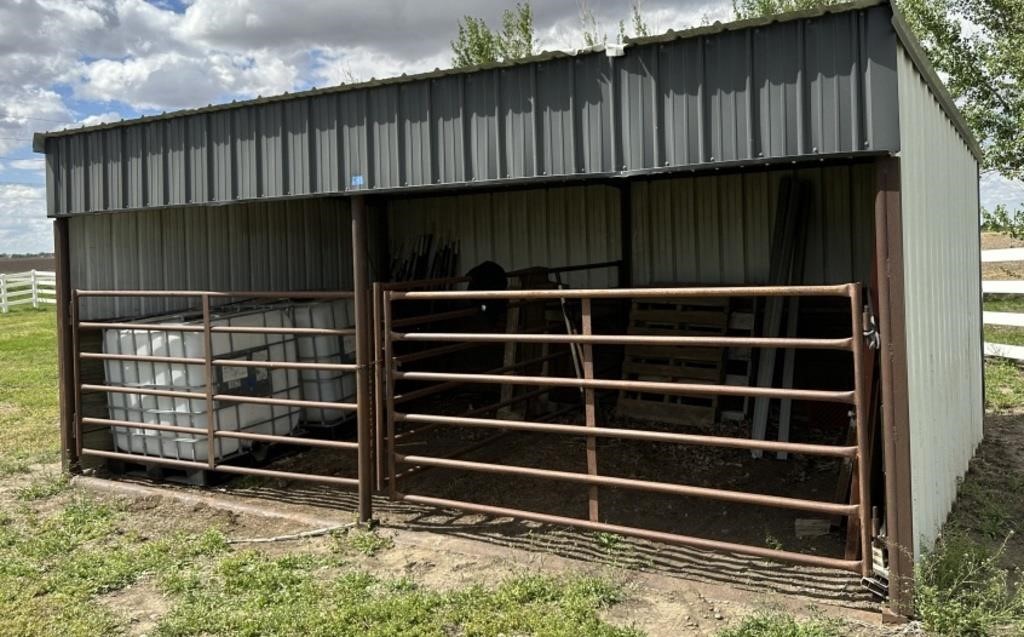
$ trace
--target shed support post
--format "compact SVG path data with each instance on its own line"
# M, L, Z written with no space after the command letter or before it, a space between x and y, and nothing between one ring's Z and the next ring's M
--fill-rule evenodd
M889 592L892 611L906 616L913 610L914 542L910 455L910 436L905 318L900 173L899 159L883 158L876 162L875 231L878 289L879 334L881 343L880 368L882 392L882 439L885 479L885 518L890 577Z
M77 469L79 462L73 437L75 415L72 394L76 389L73 372L74 367L71 358L75 353L71 345L71 291L69 257L68 219L62 217L54 219L55 291L57 334L58 383L59 420L62 470L66 473Z
M632 201L632 184L628 180L618 185L620 200L619 206L620 220L620 263L618 275L618 286L624 288L632 287L633 250Z
M367 216L365 195L356 195L351 200L353 277L356 353L357 434L358 450L358 519L363 525L372 521L372 474L369 377L370 371L369 340L372 336L369 313L368 280Z

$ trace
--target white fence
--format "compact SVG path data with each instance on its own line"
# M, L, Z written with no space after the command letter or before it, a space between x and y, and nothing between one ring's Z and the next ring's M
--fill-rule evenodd
M983 280L982 289L982 294L1024 295L1024 280ZM983 324L1020 328L1024 326L1024 313L1010 312L983 311ZM1018 262L1024 261L1024 248L982 250L981 259L983 263ZM985 355L1024 361L1024 346L985 342L984 347Z
M0 313L7 313L11 308L23 305L31 305L34 309L47 304L51 305L56 304L56 281L54 272L32 270L28 272L0 274Z

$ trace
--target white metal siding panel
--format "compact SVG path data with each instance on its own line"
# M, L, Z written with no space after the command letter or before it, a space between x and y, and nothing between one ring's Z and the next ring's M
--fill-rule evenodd
M909 56L901 48L898 58L899 98L900 109L903 240L913 516L916 556L932 545L955 500L958 480L963 475L982 437L983 402L980 324L978 168L973 156L915 68Z
M388 203L389 238L394 258L406 254L417 239L425 234L433 234L436 241L458 241L461 250L458 268L460 274L489 259L507 270L536 266L553 267L610 261L621 259L621 231L618 190L604 186L583 186L398 200ZM607 268L566 274L562 280L572 287L614 287L618 284L617 268Z
M347 201L323 199L265 202L209 208L199 207L167 208L128 213L76 216L70 219L70 271L72 288L83 289L299 290L347 290L352 288L351 221ZM197 299L170 301L162 299L112 299L82 298L82 318L91 319L135 316L163 312L197 305Z
M633 186L633 280L636 285L672 284L762 284L768 282L772 231L780 181L792 175L812 184L815 202L808 224L804 283L836 283L867 280L871 266L873 238L873 206L874 168L869 164L854 165L781 170L763 169L740 174L699 176L638 182Z

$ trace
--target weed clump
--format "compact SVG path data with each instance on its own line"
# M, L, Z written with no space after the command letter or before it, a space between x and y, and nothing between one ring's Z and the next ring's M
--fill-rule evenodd
M1024 629L1024 587L1020 587L1020 574L1011 572L999 565L1002 549L992 551L972 540L963 532L954 530L940 539L933 550L924 556L917 568L915 597L917 613L928 631L942 635L970 637L1006 634L1021 634Z

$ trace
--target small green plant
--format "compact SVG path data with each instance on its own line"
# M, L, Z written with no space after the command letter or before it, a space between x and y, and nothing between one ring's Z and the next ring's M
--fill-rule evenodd
M962 532L953 531L940 538L933 550L925 555L917 568L915 597L918 614L927 630L938 635L977 637L1024 630L1024 589L1011 580L1011 573L998 564L1003 550L992 551L975 542Z
M765 546L774 550L782 550L783 546L782 542L777 538L769 531L766 530L764 540Z
M725 629L717 633L717 637L841 637L848 633L844 629L844 625L837 620L820 618L814 618L806 620L799 620L788 614L775 611L762 611L743 620L740 624Z
M622 536L613 533L599 532L594 535L599 547L606 553L610 554L619 550L623 544L623 540Z
M338 547L344 552L354 551L369 557L373 556L382 551L394 547L394 542L390 537L382 536L374 530L353 527L335 535Z
M28 485L17 490L17 496L19 500L26 501L40 500L49 498L59 494L67 490L71 484L69 478L66 474L60 473L46 473Z

